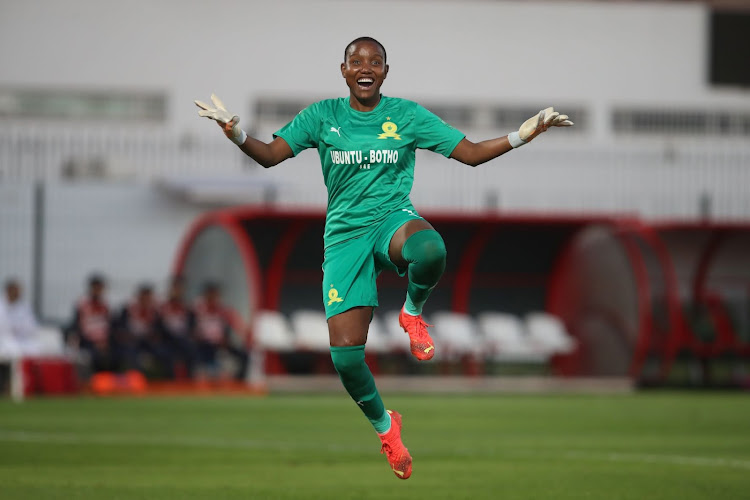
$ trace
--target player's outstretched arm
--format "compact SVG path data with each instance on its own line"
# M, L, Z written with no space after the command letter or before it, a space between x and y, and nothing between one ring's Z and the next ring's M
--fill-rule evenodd
M240 118L227 110L223 103L216 95L212 93L211 98L213 106L195 99L194 103L200 108L199 115L216 121L227 137L238 146L243 152L265 168L271 167L293 156L293 152L285 140L277 138L270 143L265 143L247 135L245 131L239 127Z
M573 126L573 122L569 120L567 115L562 115L555 111L552 106L541 111L536 115L525 121L518 130L509 134L508 136L475 143L464 138L452 152L451 157L461 162L472 166L476 166L486 162L527 143L552 126L561 127Z

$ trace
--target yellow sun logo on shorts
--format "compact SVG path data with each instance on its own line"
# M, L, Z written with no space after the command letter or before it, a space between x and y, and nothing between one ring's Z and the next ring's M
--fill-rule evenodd
M328 293L328 297L329 299L327 305L329 306L333 304L335 302L343 302L343 299L339 297L339 294L337 290L331 284L331 288Z
M382 126L383 133L378 135L378 138L381 139L393 138L397 140L401 140L400 135L396 133L398 126L394 123L390 121L385 121ZM386 119L390 120L390 116Z

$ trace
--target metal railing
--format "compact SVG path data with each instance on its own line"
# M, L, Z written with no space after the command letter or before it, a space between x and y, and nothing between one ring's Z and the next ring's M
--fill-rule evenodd
M563 133L554 133L535 143L473 170L430 153L419 153L412 199L419 209L502 210L637 213L645 217L716 218L750 218L750 144L740 139L715 140L673 137L643 139L627 138L606 144L596 144L583 138L563 139ZM242 182L225 182L225 191L213 184L208 202L219 204L250 202L277 203L286 205L324 207L326 200L317 154L309 152L266 172L220 136L208 138L144 129L32 127L0 126L0 184L85 179L152 181L177 178L199 190L212 178L237 179ZM259 130L259 137L270 137L272 130Z

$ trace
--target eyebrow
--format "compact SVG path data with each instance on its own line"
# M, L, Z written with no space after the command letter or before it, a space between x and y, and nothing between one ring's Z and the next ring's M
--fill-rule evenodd
M384 56L381 54L377 53L369 57L372 58L379 58L384 59ZM347 54L347 59L354 57L361 57L360 54L354 53L356 54Z

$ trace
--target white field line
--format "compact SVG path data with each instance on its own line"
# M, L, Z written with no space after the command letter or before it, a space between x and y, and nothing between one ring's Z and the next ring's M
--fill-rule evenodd
M367 452L376 450L377 446L340 445L283 441L259 440L245 440L183 436L168 437L137 435L55 433L0 430L0 442L9 442L59 444L130 445L134 446L155 445L223 449L257 449L283 451L306 450L319 450L353 452ZM567 459L599 461L662 464L672 465L750 470L750 460L716 457L618 452L601 452L577 450L558 452L547 450L523 450L503 449L497 450L460 448L450 449L442 449L420 448L420 454L448 454L468 457L487 456L510 456L539 457L562 460Z
M569 451L564 454L565 458L590 460L620 462L656 463L678 465L685 465L705 467L736 468L750 470L750 461L746 460L724 458L718 457L705 457L678 455L668 455L618 452L604 453L577 451Z

